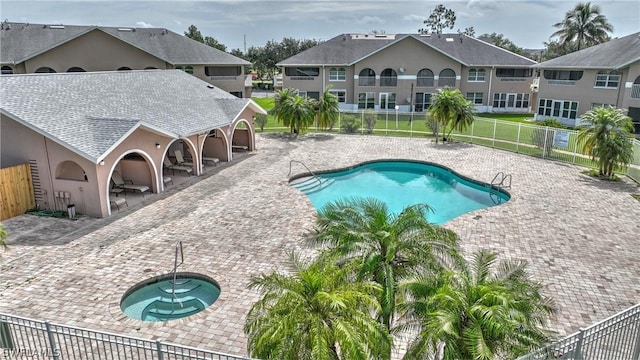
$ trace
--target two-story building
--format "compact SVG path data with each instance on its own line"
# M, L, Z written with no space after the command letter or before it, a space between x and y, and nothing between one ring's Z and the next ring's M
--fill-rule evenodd
M158 28L143 28L60 25L18 23L5 21L0 24L0 64L2 74L82 72L159 69L180 69L238 97L251 97L251 75L245 75L245 66L251 65L249 62L166 29Z
M364 109L414 111L425 111L429 105L432 94L442 87L458 88L476 107L479 112L530 112L534 103L532 88L534 79L532 67L536 62L483 41L460 34L342 34L316 46L282 61L277 65L283 68L283 87L298 89L301 94L317 99L326 88L338 97L341 109L348 110Z
M597 106L609 105L626 110L634 123L636 133L640 133L640 32L638 32L544 62L533 66L540 71L538 99L536 114L537 119L554 118L568 125L577 125L582 114Z

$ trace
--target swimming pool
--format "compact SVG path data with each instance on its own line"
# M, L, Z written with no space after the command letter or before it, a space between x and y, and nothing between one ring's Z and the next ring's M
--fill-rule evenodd
M309 197L316 210L322 209L326 204L342 199L354 197L374 197L386 203L392 213L398 214L407 206L423 203L429 204L433 211L427 216L430 222L441 224L468 212L501 204L509 200L511 196L505 191L460 175L445 167L431 163L407 160L386 160L366 162L349 168L315 173L317 178L304 174L292 177L290 183Z
M135 286L123 296L120 306L124 314L133 319L154 322L172 320L191 316L204 310L216 301L220 293L220 287L212 280L202 275L190 273L177 273L174 287L173 274L151 279Z

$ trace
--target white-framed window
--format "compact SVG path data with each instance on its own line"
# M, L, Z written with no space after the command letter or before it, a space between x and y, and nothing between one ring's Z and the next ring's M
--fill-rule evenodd
M551 99L539 99L538 115L559 118L572 119L576 119L577 116L578 102L572 101L559 100Z
M396 105L396 94L394 93L380 93L379 96L379 101L380 109L383 110L394 110Z
M337 67L331 67L329 71L329 81L346 81L346 69L343 67L335 68Z
M2 66L1 69L1 74L13 74L14 72L13 68L10 66Z
M456 75L454 70L450 69L446 69L442 70L439 75L438 83L438 87L455 87L456 83Z
M612 107L613 109L614 105L613 104L597 103L593 103L592 102L591 107L592 110L598 107Z
M620 80L620 73L616 71L607 72L605 71L600 71L596 74L595 87L610 88L617 88L619 84Z
M468 75L468 82L484 82L485 80L485 73L486 73L484 69L470 69Z
M466 99L475 105L481 105L483 102L483 93L479 92L467 92L466 95Z
M498 108L509 108L528 109L529 105L530 98L530 94L526 93L495 93L493 100L493 107Z
M194 71L192 66L188 65L182 66L178 65L180 66L176 66L175 69L181 70L189 74L193 75Z
M369 68L364 68L366 69L361 70L359 74L358 82L358 86L375 86L376 74L373 70Z
M329 90L329 93L337 97L339 103L346 103L346 94L347 94L346 90L342 90L333 89Z
M362 93L358 93L358 109L374 109L375 107L375 93L373 92L360 92Z
M388 68L381 72L380 79L380 86L397 86L397 74L395 70Z
M426 111L430 105L431 94L429 93L425 93L417 92L415 98L415 106L414 108L416 112L419 112Z
M417 74L417 87L433 87L434 85L434 73L429 69L425 68L420 70Z
M304 91L298 90L298 96L303 97L307 97L307 91Z

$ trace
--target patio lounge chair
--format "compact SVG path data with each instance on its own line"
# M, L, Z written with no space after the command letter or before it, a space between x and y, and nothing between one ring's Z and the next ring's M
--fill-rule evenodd
M180 166L193 166L193 163L189 161L185 161L185 160L180 150L175 150L174 152L176 159L177 164Z
M139 185L133 184L133 182L129 180L125 181L120 174L116 171L114 171L111 178L114 184L114 187L122 189L126 192L127 190L138 191L142 193L144 198L144 192L149 191L149 187L145 185Z
M170 169L175 174L175 170L181 171L185 171L190 176L193 170L191 166L174 165L168 157L164 157L164 166L166 169Z

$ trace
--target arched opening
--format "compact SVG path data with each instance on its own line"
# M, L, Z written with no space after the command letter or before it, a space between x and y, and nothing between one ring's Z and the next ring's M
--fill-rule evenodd
M147 67L146 66L144 70L154 70L158 69L158 68L151 66Z
M2 75L9 74L13 74L14 72L13 68L10 66L2 66L1 69L1 73Z
M201 155L204 166L216 166L221 162L225 162L229 161L229 143L225 133L219 129L212 129L209 133L203 140L201 150Z
M254 151L253 135L253 129L250 125L249 122L244 119L240 119L235 125L232 131L231 140L231 144L232 152L239 152Z
M366 69L361 70L359 74L358 83L359 86L375 86L375 78L376 74L373 70L369 68L364 68Z
M108 214L110 215L117 206L117 202L126 195L126 202L129 207L142 201L145 196L159 189L157 171L156 167L151 158L147 153L139 149L132 149L122 154L114 164L111 169L105 187L105 194L109 208Z
M53 69L49 67L40 67L34 72L37 73L55 73L57 72Z
M439 75L438 84L439 87L455 87L456 83L456 77L455 72L451 69L446 69L442 70Z
M397 86L397 75L396 71L390 68L386 68L388 69L383 70L380 76L380 86Z
M417 87L433 87L434 85L434 72L429 69L425 68L420 70L417 74Z
M80 181L87 181L86 173L80 165L73 161L64 161L57 165L55 175L57 179L69 180Z
M165 165L165 171L169 171L172 176L183 176L188 177L195 174L198 174L199 168L197 166L200 157L194 155L199 155L198 151L191 140L187 138L182 139L177 139L168 145L165 157L163 160Z
M128 71L132 70L131 68L124 66L122 67L120 67L116 70L119 71Z
M87 71L80 67L72 67L68 69L67 72L85 72Z

